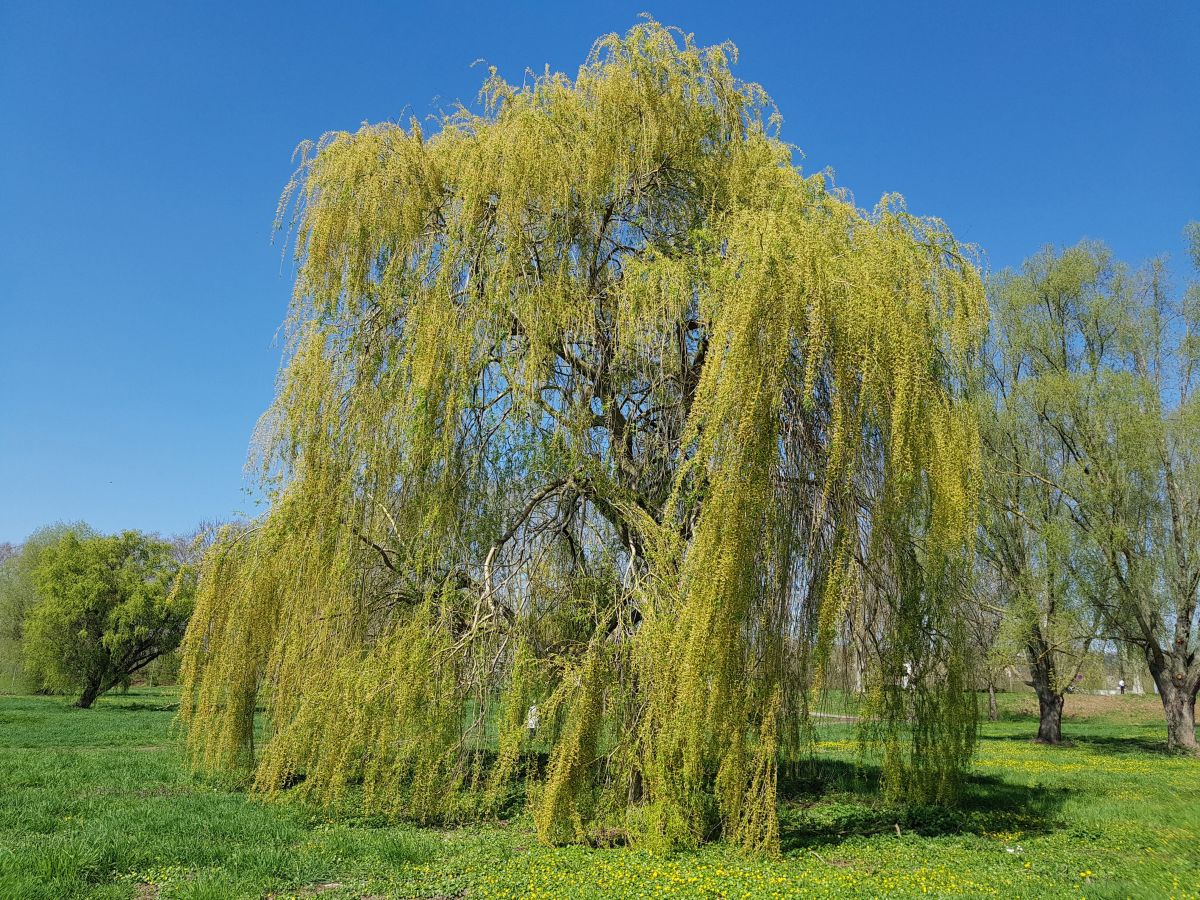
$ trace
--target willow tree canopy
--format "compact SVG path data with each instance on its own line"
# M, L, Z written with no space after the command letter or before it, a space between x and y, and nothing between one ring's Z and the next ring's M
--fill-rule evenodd
M368 126L309 145L281 207L299 236L289 358L260 436L272 508L254 527L228 536L210 553L185 651L184 721L199 765L253 764L257 786L421 820L445 820L494 810L524 784L545 840L576 840L605 824L678 845L721 835L769 851L777 845L776 777L804 756L808 703L847 612L853 608L877 649L871 684L889 789L934 797L951 793L974 734L956 626L957 579L973 523L978 439L955 387L987 313L977 272L941 223L912 216L891 196L866 215L823 178L798 171L763 90L731 75L732 46L700 47L678 32L649 21L600 41L574 79L550 72L513 87L491 72L476 110L456 109L430 135L417 124ZM267 739L255 749L251 725L256 697L267 705Z

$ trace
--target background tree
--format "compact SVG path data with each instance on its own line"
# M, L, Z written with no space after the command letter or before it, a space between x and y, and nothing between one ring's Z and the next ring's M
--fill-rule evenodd
M1040 490L1062 502L1072 530L1067 542L1075 549L1067 559L1076 585L1089 585L1107 631L1141 650L1164 705L1169 748L1196 751L1194 704L1200 684L1200 655L1197 644L1200 573L1200 401L1196 388L1200 350L1200 294L1195 285L1178 295L1171 290L1163 262L1155 261L1138 274L1115 262L1101 244L1085 243L1061 253L1048 249L1027 262L1020 273L1008 276L1003 290L1010 313L1005 325L1007 338L1027 361L1031 404L1038 440L1051 443L1055 470L1038 469L1036 459L1019 464L1022 480L1042 483ZM1200 227L1190 226L1194 262L1200 266Z
M1074 464L1069 443L1058 431L1044 426L1047 384L1037 376L1042 371L1041 350L1028 331L1039 320L1027 307L1040 299L1021 278L1006 274L994 280L989 298L993 327L980 369L985 475L980 554L990 572L986 604L1002 617L996 637L999 647L1013 642L1022 649L1031 686L1039 699L1038 741L1053 744L1062 742L1061 721L1065 695L1077 678L1101 628L1095 600L1106 592L1107 572L1090 566L1074 528L1072 499L1064 487L1064 470ZM1063 264L1053 291L1070 291L1093 272L1086 254Z
M545 840L578 840L603 821L651 840L688 844L718 834L759 849L777 849L776 768L799 761L809 695L848 609L863 609L874 653L869 676L890 794L950 798L973 742L974 708L958 606L979 474L977 434L961 394L962 370L987 316L978 272L941 223L912 216L892 197L867 215L824 181L797 172L764 91L731 75L732 46L697 47L689 37L650 22L601 40L575 78L549 73L514 88L493 73L482 89L482 111L452 111L434 134L384 123L308 145L292 187L299 263L286 374L259 436L274 504L261 522L229 533L209 554L184 652L182 713L198 763L217 766L253 760L259 788L277 792L305 773L299 791L329 801L361 779L366 808L426 820L466 814L521 774L524 754L549 747L534 816ZM268 741L254 757L252 713L260 694L268 706ZM532 740L524 723L534 702L544 723Z
M995 572L986 566L976 572L972 601L965 610L965 621L972 648L978 685L987 692L987 713L989 721L997 721L999 717L997 694L1004 673L1010 671L1021 651L1012 645L1010 630L1006 628L1006 609L1001 605L1002 593Z
M46 688L57 691L81 691L77 705L88 709L100 694L123 682L180 643L191 610L194 573L172 560L172 545L130 531L118 536L82 537L70 531L42 552L33 576L40 598L26 618L23 643L28 674Z
M22 544L15 547L7 545L12 550L0 563L0 668L0 673L11 690L15 690L25 681L21 647L26 618L37 602L38 594L33 574L45 549L56 543L69 532L84 537L95 533L85 523L59 524L42 527L30 534Z
M172 558L181 568L197 571L206 552L210 548L225 524L215 520L202 522L191 531L165 537L153 536L170 545ZM178 647L162 654L144 669L144 675L150 685L167 685L177 683L181 661Z
M172 557L179 566L198 569L206 552L212 547L225 526L241 527L241 523L212 520L204 520L189 532L183 532L165 537L153 536L157 539L169 544L172 549Z

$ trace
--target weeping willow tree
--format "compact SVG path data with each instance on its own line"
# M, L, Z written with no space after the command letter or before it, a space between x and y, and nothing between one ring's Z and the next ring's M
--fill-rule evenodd
M690 37L649 21L600 41L574 78L548 72L514 87L491 71L475 109L457 108L430 134L417 123L368 126L306 145L280 211L296 233L297 272L287 362L258 440L272 507L258 523L227 535L210 551L184 653L182 716L199 767L251 766L257 789L429 822L482 814L525 789L543 839L574 842L608 826L676 846L721 836L769 852L777 847L776 792L781 769L804 759L809 707L845 616L852 610L873 638L871 743L880 752L889 793L948 798L971 751L974 716L958 608L978 485L978 439L959 387L987 314L977 270L941 222L914 217L892 196L867 215L821 177L799 172L765 91L732 76L733 47L697 47ZM255 703L266 704L266 738L253 743Z

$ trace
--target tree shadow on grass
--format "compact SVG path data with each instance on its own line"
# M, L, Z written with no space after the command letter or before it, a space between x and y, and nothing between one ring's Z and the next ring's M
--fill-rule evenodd
M781 847L785 852L835 846L852 837L901 832L927 836L996 834L1002 832L1029 834L1048 833L1065 827L1062 809L1072 790L1065 787L1030 786L983 774L968 775L959 803L934 805L886 802L880 794L880 767L833 759L814 759L780 766L778 788ZM518 767L523 774L505 795L492 798L486 810L480 809L481 818L505 820L527 809L526 785L543 781L549 768L549 755L544 752L522 753ZM361 779L351 778L345 813L358 826L389 826L394 820L385 816L363 816L355 794ZM495 751L480 750L478 761L484 770L495 761ZM285 787L296 787L305 777L298 772Z
M969 777L958 805L925 805L885 802L880 796L880 770L878 766L860 766L842 760L812 760L785 775L781 772L779 785L781 846L784 851L835 845L850 837L893 832L911 832L926 836L1006 832L1045 833L1063 826L1061 811L1070 790L1063 788L1032 788L982 774Z
M1081 734L1064 730L1064 743L1059 747L1042 744L1050 754L1057 749L1067 750L1074 748L1121 755L1148 754L1173 757L1174 753L1167 748L1165 737L1159 739L1134 735L1124 736ZM1020 734L1016 735L989 735L985 740L1000 742L1035 743L1030 735Z
M174 700L159 702L158 703L142 701L123 702L115 698L102 698L107 701L98 706L106 712L177 712L179 708L179 702ZM119 702L111 702L115 700Z
M135 688L125 691L115 687L100 695L94 707L109 712L147 712L178 711L179 701L177 694L160 691ZM77 694L66 694L67 699L77 700Z
M1168 748L1165 736L1157 739L1139 736L1084 735L1075 739L1078 746L1102 752L1125 755L1145 753L1171 757L1178 754Z

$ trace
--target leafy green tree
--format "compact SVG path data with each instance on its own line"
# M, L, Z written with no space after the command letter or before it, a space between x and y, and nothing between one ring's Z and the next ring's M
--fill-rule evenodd
M61 523L37 529L19 546L4 545L9 548L0 563L0 664L3 668L3 675L12 689L25 680L21 647L26 618L37 602L38 594L33 574L45 549L56 543L69 532L83 537L90 536L94 532L84 523L65 524Z
M979 551L990 571L988 599L1001 615L995 642L999 648L1014 643L1023 650L1029 683L1039 699L1038 742L1057 744L1062 742L1061 721L1065 695L1078 676L1101 629L1096 600L1108 580L1106 572L1095 573L1082 547L1072 517L1075 507L1064 485L1064 470L1074 464L1068 439L1043 423L1047 386L1041 375L1040 346L1029 338L1029 327L1038 317L1028 310L1031 299L1025 279L1006 273L993 282L989 297L993 328L979 371L983 444L985 451L984 510ZM1061 283L1054 290L1071 290L1080 278L1095 277L1091 254L1072 250L1058 272Z
M777 850L776 772L802 760L808 701L847 614L856 610L873 651L868 680L891 795L950 799L972 747L975 714L959 605L979 483L978 434L962 394L963 370L987 320L979 273L942 223L912 216L894 196L866 214L823 178L798 172L764 90L732 75L732 46L698 47L688 35L648 22L601 40L575 77L549 73L513 87L493 73L483 86L481 111L453 110L435 132L383 123L309 145L282 208L294 209L299 263L286 372L262 432L271 511L248 529L232 529L208 555L184 651L182 713L198 763L215 767L253 760L261 790L298 790L331 801L355 781L368 809L425 820L465 814L524 774L520 760L542 747L551 753L533 812L544 840L578 840L605 823L663 843L692 843L718 833L755 849ZM268 739L255 759L251 744L256 697L268 705Z
M23 644L28 673L48 690L81 692L77 705L88 709L101 694L126 680L162 655L179 646L192 606L194 571L175 562L172 545L131 531L117 536L81 537L70 531L44 550L33 573L39 598L25 620Z
M1054 501L1054 538L1060 549L1058 570L1078 590L1087 591L1106 632L1141 650L1164 705L1169 748L1196 752L1195 703L1200 684L1200 426L1200 292L1194 284L1180 293L1171 289L1164 264L1155 260L1139 273L1113 261L1106 247L1085 243L1060 253L1048 248L1005 279L1001 293L1006 339L1023 361L1027 398L1022 425L1035 451L1013 463L1017 484L1030 485L1042 505ZM1200 268L1200 226L1189 227L1195 264Z

